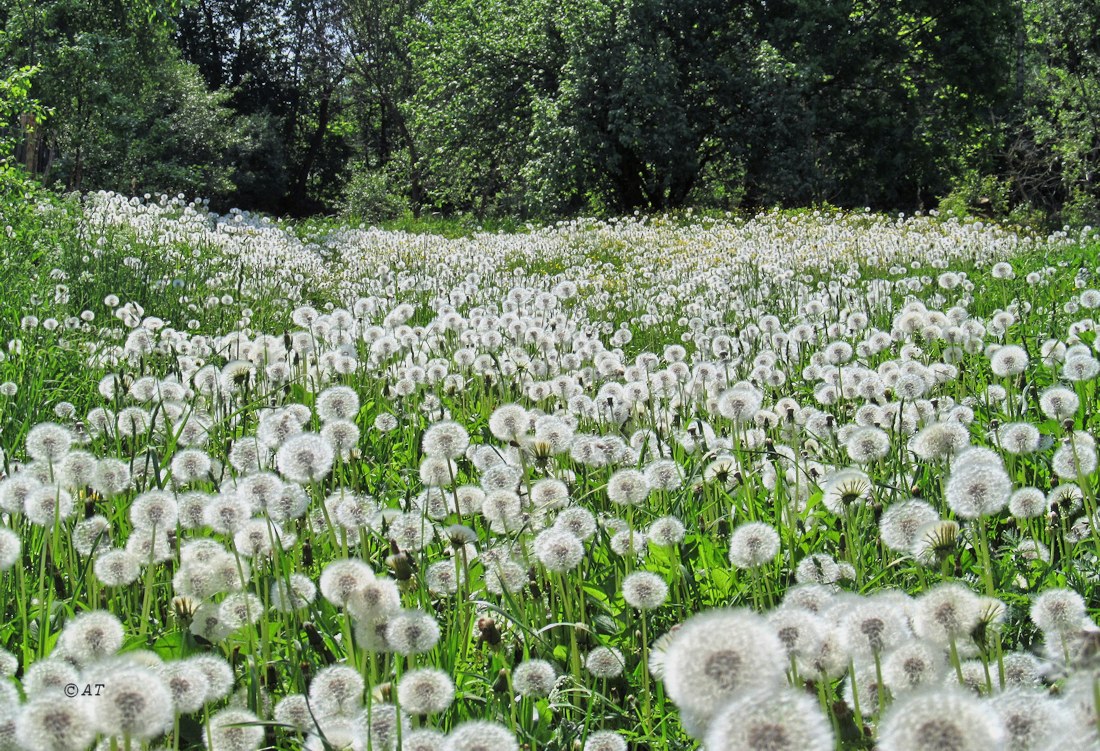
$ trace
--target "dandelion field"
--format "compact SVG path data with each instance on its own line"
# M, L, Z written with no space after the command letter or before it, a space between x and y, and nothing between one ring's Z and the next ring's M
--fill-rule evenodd
M1044 235L971 221L812 211L741 218L630 218L453 238L207 212L201 204L98 193L72 203L36 197L4 203L0 335L0 749L355 749L425 751L689 749L1090 749L1100 747L1100 519L1097 515L1098 241L1090 231Z

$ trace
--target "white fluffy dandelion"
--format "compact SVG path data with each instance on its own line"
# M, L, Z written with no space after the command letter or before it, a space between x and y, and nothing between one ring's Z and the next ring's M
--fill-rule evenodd
M454 700L455 694L455 684L448 674L438 668L420 668L406 672L399 681L397 687L398 699L402 710L414 715L429 715L442 713L448 709Z
M300 433L289 438L280 446L276 456L277 465L281 473L289 480L304 484L323 479L331 470L335 456L333 448L322 436L311 433Z
M994 709L973 695L960 689L939 687L912 691L900 696L885 712L879 727L879 745L882 751L984 751L1001 748L1006 736Z
M736 567L742 569L753 569L773 561L781 548L779 536L774 528L764 522L751 522L738 526L731 535L729 557L730 562Z
M754 751L831 751L834 746L832 725L813 696L784 687L749 693L725 705L709 723L704 742L707 749L744 749Z
M726 702L747 691L778 686L782 683L787 660L785 651L774 630L763 618L747 610L726 609L710 611L696 615L684 622L666 652L664 681L669 698L684 712L691 714L705 724Z

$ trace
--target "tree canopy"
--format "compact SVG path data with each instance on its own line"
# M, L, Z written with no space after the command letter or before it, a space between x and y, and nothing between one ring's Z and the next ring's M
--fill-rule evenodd
M297 214L341 211L377 220L409 211L532 218L692 208L724 209L821 204L907 211L944 207L1066 222L1092 222L1100 210L1100 41L1100 1L1080 0L508 0L0 0L0 52L8 80L21 71L42 111L2 111L7 150L46 184L69 190L184 193L209 197L215 205Z

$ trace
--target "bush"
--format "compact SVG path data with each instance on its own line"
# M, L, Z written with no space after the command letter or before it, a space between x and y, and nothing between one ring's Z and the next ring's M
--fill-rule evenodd
M341 211L343 215L363 221L374 222L394 220L407 213L410 209L409 201L398 186L397 180L385 170L371 170L360 168L353 171L353 175L348 183Z

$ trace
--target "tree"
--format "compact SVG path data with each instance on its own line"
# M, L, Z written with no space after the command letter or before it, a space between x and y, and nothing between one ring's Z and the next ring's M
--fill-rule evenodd
M0 23L5 33L0 50L5 60L37 65L42 71L34 80L34 94L53 114L39 130L43 158L31 160L45 182L61 184L65 189L180 190L208 195L229 190L226 171L218 167L226 137L223 126L226 113L216 98L210 97L193 71L180 60L169 40L174 3L143 0L116 3L103 0L46 0L30 5L19 0L1 0Z

